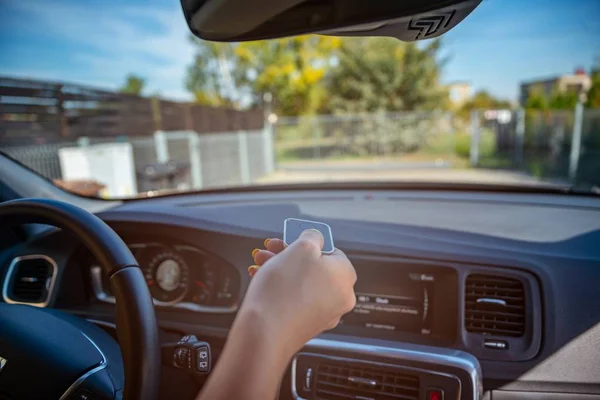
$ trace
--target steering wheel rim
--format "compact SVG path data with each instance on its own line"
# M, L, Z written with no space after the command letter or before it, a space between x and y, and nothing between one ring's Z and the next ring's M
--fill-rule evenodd
M148 399L157 399L161 365L158 336L158 331L152 299L143 275L132 253L123 241L109 226L96 216L74 205L57 200L45 199L19 199L0 203L0 225L18 225L32 223L51 225L69 231L78 237L97 259L103 269L110 279L111 285L116 301L116 319L117 333L125 370L124 400Z

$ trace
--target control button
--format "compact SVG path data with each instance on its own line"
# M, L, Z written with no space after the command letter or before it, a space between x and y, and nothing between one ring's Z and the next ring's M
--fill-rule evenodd
M209 351L207 346L201 346L196 349L196 371L199 372L204 373L209 371Z
M197 353L199 359L203 361L206 361L208 358L208 352L205 350L207 349L199 349Z
M311 386L312 374L313 373L312 368L309 367L307 370L305 375L304 390L310 391L311 390Z
M194 335L185 335L180 339L178 343L180 344L197 342L198 341L196 336Z
M484 347L491 349L502 350L507 350L509 346L508 347L508 342L501 340L484 339Z
M97 399L92 393L85 389L79 389L75 391L71 397L72 400L95 400Z
M184 368L188 367L189 361L188 363L189 351L188 349L183 347L179 347L174 351L173 356L173 362L174 366L180 368Z
M426 394L426 399L429 400L443 400L444 398L444 392L442 389L434 388L428 388Z

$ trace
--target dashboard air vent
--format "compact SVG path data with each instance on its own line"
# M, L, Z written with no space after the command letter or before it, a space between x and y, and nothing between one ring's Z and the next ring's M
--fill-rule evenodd
M525 297L523 283L517 279L500 276L477 274L472 274L467 277L465 293L465 327L467 331L489 335L519 337L523 336L525 328Z
M18 257L13 260L6 275L3 291L4 300L9 303L17 303L28 304L40 307L44 307L48 304L56 275L57 269L55 262L48 257L41 255L26 256Z
M408 374L374 367L353 367L343 363L338 364L325 362L318 365L316 377L316 394L319 399L330 400L352 399L413 400L419 400L419 377Z

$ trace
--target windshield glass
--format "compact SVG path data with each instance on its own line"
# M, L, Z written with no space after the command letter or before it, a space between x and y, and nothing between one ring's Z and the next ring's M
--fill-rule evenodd
M442 182L531 185L542 184L577 185L592 189L600 180L600 1L592 0L485 0L461 24L439 39L408 43L389 38L342 38L312 35L256 42L214 43L191 37L177 0L83 2L76 0L0 1L0 44L0 150L70 191L105 198L140 197L224 187L330 181Z

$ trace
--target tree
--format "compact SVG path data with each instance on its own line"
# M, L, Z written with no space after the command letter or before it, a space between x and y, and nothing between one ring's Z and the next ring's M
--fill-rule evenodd
M315 113L392 111L405 110L428 110L444 108L448 105L448 91L439 81L444 62L439 56L441 41L435 40L426 45L402 42L389 38L341 38L311 35L263 41L236 43L213 43L193 39L197 49L194 62L188 69L186 87L195 97L197 102L217 106L250 106L261 104L264 93L271 93L274 97L274 111L281 115L295 115Z
M495 97L485 90L478 90L473 96L473 97L464 103L458 112L458 115L465 119L468 119L472 110L501 109L508 109L512 107L511 103L507 100L499 99Z
M466 101L462 108L467 110L478 109L504 109L512 107L509 101L496 98L489 93L485 90L478 90L473 96L470 100Z
M326 90L332 96L323 108L325 112L368 112L414 110L431 110L447 107L449 99L447 90L440 82L440 76L444 61L439 59L441 44L440 40L435 40L424 46L413 43L407 43L389 38L347 38L342 41L339 50L338 63L327 78Z
M571 90L561 91L556 88L552 91L551 95L548 97L542 87L533 87L529 93L524 107L531 110L573 110L579 100L579 93Z
M560 110L558 109L567 110L574 110L575 107L579 100L579 93L575 91L562 91L555 90L550 97L548 104L549 109L554 110Z
M196 56L193 64L189 67L186 82L187 89L194 94L198 102L211 105L251 106L260 103L265 92L274 95L274 109L276 113L284 115L295 115L312 112L318 108L325 94L321 82L329 64L339 46L340 38L307 35L273 40L236 43L214 43L193 39L197 46Z
M142 78L134 74L129 74L126 78L126 83L118 90L122 93L134 95L141 95L145 85L145 79Z
M586 107L591 108L600 108L600 62L593 70L591 74L592 84L587 94L587 98Z
M534 86L529 91L525 105L525 108L535 110L546 110L549 106L549 102L545 93L542 87Z
M235 83L231 75L231 70L234 66L231 63L234 53L234 45L230 43L215 43L206 41L202 41L191 36L191 40L197 44L197 50L193 64L189 66L186 79L186 87L194 96L197 103L212 106L231 106L235 98Z

